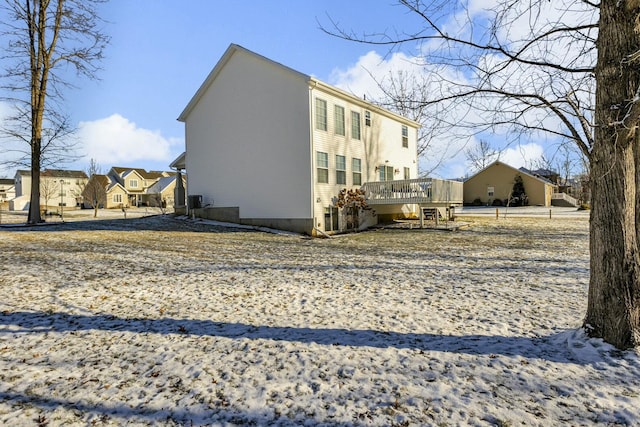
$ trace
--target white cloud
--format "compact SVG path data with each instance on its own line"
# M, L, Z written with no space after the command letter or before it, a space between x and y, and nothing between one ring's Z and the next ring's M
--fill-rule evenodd
M544 148L540 145L536 143L527 143L529 144L524 144L511 148L511 147L501 151L499 158L500 161L517 168L524 167L531 167L538 160L540 160L544 153Z
M391 54L388 58L384 58L375 51L371 51L360 57L356 63L351 65L346 69L335 68L328 79L332 84L359 97L366 96L367 99L380 99L383 95L378 83L387 79L392 72L395 76L400 71L407 72L411 74L418 74L424 72L424 68L417 57L410 57L401 52Z
M13 109L8 103L4 102L0 102L0 122L1 122L8 118L13 110Z
M171 162L176 156L177 151L182 149L182 141L176 138L166 138L158 131L154 131L138 127L135 123L118 114L114 114L109 117L93 121L80 122L78 126L78 136L87 159L94 158L98 163L108 165L131 164L137 162L149 161Z

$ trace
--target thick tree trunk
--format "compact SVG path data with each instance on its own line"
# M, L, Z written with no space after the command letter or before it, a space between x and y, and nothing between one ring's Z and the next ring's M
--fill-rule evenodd
M42 222L42 219L40 209L40 177L41 157L40 140L32 141L31 154L31 179L30 202L27 222L30 224L34 224Z
M640 61L633 55L640 51L640 9L637 1L602 0L600 4L600 20L597 46L598 50L596 105L596 122L595 141L591 156L592 208L590 226L590 260L591 270L588 305L585 326L592 336L599 337L619 348L629 348L640 344L640 256L639 245L640 193L638 187L640 180L640 100Z

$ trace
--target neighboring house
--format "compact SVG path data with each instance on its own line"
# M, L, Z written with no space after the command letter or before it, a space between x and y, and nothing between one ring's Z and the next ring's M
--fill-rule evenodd
M560 176L558 172L549 169L543 168L532 170L522 167L519 170L539 178L545 179L558 186L560 182Z
M111 179L121 185L126 191L129 197L123 203L128 206L150 206L150 196L146 190L163 177L169 176L170 172L160 172L152 171L148 172L140 168L112 167L108 174Z
M369 103L346 92L266 58L232 43L177 119L185 124L186 154L171 164L178 170L186 169L188 176L188 196L193 214L208 218L308 233L343 230L348 222L334 204L341 189L356 189L371 181L397 181L395 187L383 187L387 193L410 195L420 191L425 195L429 184L417 181L417 133L419 124ZM377 199L374 206L377 217L372 219L418 215L418 198L404 200L398 197L392 202ZM381 195L382 187L378 186L367 190L371 196Z
M82 196L82 192L88 179L86 172L74 170L46 169L40 173L40 207L45 211L58 211L62 208L67 209L74 209L81 206L83 201ZM10 210L23 210L28 209L30 200L31 186L31 172L27 170L17 170L15 177L15 198L10 201Z
M175 186L176 172L169 172L147 171L140 168L112 167L106 175L98 174L92 176L90 180L96 180L105 188L106 196L105 208L123 208L134 206L154 206L173 207L174 201L173 190Z
M159 206L164 208L169 207L173 207L175 204L175 198L174 194L178 176L174 174L170 176L164 176L157 181L151 186L147 190L150 206ZM184 188L185 182L184 177L180 176Z
M104 199L102 203L99 203L99 208L122 208L128 206L129 199L129 195L125 188L116 180L107 175L101 174L93 174L90 178L86 188L89 194L85 194L85 208L94 208L93 204L94 196L97 191L94 187L102 187L104 190ZM99 200L103 197L96 196L95 200Z
M7 203L10 200L15 198L15 183L14 179L0 178L0 205Z
M588 203L590 197L588 193L583 187L583 183L581 179L569 178L562 178L559 173L548 169L543 169L531 170L524 168L520 168L520 170L540 178L546 179L556 185L557 192L553 195L551 205L558 206L573 207L577 206L582 202Z
M538 177L499 161L496 161L491 164L466 180L464 183L464 204L471 204L480 203L483 205L492 205L495 203L500 203L504 204L509 198L512 192L515 179L518 174L522 178L529 205L551 206L551 203L556 187L552 182L544 178Z

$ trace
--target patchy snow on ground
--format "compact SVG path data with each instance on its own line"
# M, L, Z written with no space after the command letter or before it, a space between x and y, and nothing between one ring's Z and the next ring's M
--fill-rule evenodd
M620 352L598 340L588 339L579 328L585 312L588 281L588 221L581 219L465 218L472 225L458 232L386 229L326 239L267 233L166 216L137 219L75 222L36 228L13 228L0 231L0 420L0 424L16 426L101 425L155 426L230 425L386 426L401 425L543 426L558 425L640 425L640 361L635 351Z

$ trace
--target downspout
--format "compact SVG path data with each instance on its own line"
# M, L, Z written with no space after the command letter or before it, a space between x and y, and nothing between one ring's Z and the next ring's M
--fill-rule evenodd
M309 110L308 108L309 116L309 137L310 149L309 153L310 159L309 158L310 170L310 204L311 217L313 222L311 231L313 236L313 231L317 230L317 219L315 213L315 202L316 198L315 191L315 174L314 153L315 149L313 119L314 112L313 105L313 92L317 85L315 80L311 79L309 82Z
M185 212L188 219L191 214L190 210L189 201L189 192L188 188L189 184L187 170L188 170L187 165L187 161L188 153L187 149L188 137L188 131L187 122L185 118L184 122L185 136L185 153L184 166L185 184L184 188L185 196L184 194L185 200L184 199L185 207Z

